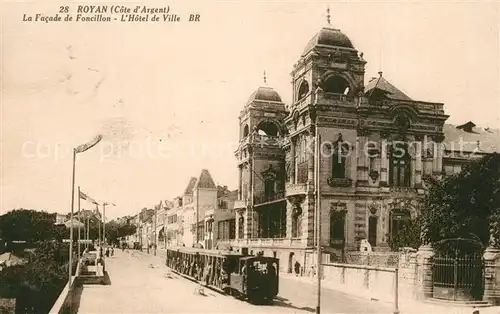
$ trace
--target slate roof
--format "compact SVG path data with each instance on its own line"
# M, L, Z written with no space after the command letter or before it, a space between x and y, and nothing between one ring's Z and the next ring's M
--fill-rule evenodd
M211 175L207 169L203 169L198 179L195 184L194 189L206 188L211 189L215 189L217 188L215 183Z
M382 90L389 99L400 100L412 101L412 99L385 79L381 74L378 78L372 78L365 87L365 95L370 95L373 90Z
M303 55L307 54L310 50L317 46L337 47L354 48L354 47L350 39L345 34L341 32L341 30L330 27L323 27L320 31L313 36L307 44L303 52Z
M251 94L247 102L247 103L251 103L255 101L276 102L282 102L280 95L272 88L270 87L266 86L264 87L260 87L255 91Z
M196 183L197 179L196 177L191 177L191 178L184 192L184 196L185 195L193 194L193 189Z
M218 199L225 199L232 200L230 199L237 200L238 196L238 190L233 190L235 191L229 191L225 194L221 195L218 195Z
M443 130L445 137L444 144L447 150L459 151L461 148L461 140L463 143L462 149L466 152L489 153L493 153L495 152L500 153L500 129L484 128L475 126L472 122L457 126L450 124L446 124L443 126ZM464 126L471 126L471 132L464 131Z

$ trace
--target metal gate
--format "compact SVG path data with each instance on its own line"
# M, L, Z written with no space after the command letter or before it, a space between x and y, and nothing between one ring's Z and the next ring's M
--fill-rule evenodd
M470 245L468 250L463 250L457 243L455 249L447 249L436 252L433 258L433 270L432 274L433 284L433 298L455 301L478 301L482 300L484 289L484 263L482 255L482 249L470 250Z

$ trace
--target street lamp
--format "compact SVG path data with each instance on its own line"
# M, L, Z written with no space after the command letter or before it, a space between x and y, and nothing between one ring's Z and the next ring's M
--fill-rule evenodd
M108 205L117 206L113 203L109 203L105 202L101 205L103 205L103 235L102 240L104 244L106 244L105 231L106 218L105 213L106 205Z
M72 173L72 190L71 203L70 226L70 235L69 258L69 278L68 285L69 289L71 289L72 273L72 262L73 230L73 226L74 200L75 188L76 158L76 154L85 152L93 147L97 144L102 140L102 135L97 135L93 140L87 143L81 145L73 149Z

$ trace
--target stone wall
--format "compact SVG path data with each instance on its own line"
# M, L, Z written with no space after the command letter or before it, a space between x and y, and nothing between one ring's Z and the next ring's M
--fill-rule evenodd
M404 299L417 299L420 287L418 277L417 256L415 252L401 251L403 252L374 252L370 253L354 252L346 253L346 259L345 263L338 263L332 262L323 264L323 277L325 285L340 286L347 291L351 290L356 293L366 294L373 298L392 302L394 298L394 290L396 270L397 268L398 282L398 290L399 298Z

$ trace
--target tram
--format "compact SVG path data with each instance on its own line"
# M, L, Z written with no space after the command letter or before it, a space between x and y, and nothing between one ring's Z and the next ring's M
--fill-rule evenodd
M194 248L179 247L167 249L166 265L175 272L179 274L201 283L220 292L247 300L252 303L263 302L271 302L274 297L278 295L279 287L279 259L272 257L266 257L261 254L254 256L231 251L213 250L209 250Z

